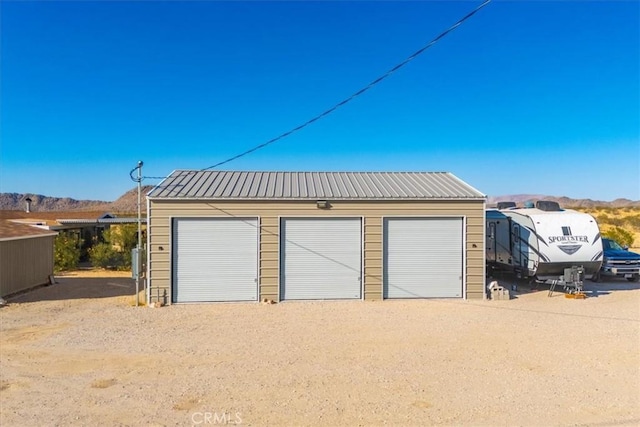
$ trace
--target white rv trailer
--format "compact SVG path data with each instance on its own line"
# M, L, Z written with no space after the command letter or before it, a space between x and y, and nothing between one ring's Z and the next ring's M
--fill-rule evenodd
M603 258L603 248L599 228L596 221L591 215L568 209L561 209L557 202L539 201L534 205L529 202L525 208L517 208L514 203L500 203L497 209L486 210L486 257L488 269L512 271L519 278L551 283L555 281L567 286L581 289L583 278L590 278L599 271Z

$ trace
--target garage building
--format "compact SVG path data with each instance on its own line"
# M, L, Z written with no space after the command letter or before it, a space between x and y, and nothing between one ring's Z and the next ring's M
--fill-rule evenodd
M312 300L428 298L465 298L482 299L484 295L484 195L449 172L260 172L179 170L174 172L148 194L148 297L150 302L178 303L275 300Z

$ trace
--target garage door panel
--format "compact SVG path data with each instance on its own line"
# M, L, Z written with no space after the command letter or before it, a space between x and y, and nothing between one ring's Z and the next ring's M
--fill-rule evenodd
M389 218L384 221L384 298L437 298L462 296L463 240L462 218Z
M281 299L352 299L361 297L361 220L352 218L291 218L282 220L281 231Z
M202 219L186 218L174 220L174 245L173 252L174 302L252 301L256 301L258 297L257 275L258 257L257 251L258 237L258 220L254 218L243 219L231 218L212 218Z

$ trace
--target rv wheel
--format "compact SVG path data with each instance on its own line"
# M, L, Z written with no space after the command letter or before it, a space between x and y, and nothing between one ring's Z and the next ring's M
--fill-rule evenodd
M629 278L627 278L628 281L633 282L639 282L640 280L640 274L636 274Z
M595 282L599 282L601 281L601 277L600 270L592 275L591 281Z

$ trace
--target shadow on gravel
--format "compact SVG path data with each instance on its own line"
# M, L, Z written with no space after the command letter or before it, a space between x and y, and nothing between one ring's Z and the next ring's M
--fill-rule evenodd
M630 282L623 279L619 281L613 280L605 282L596 283L592 282L585 282L584 289L589 295L591 297L595 297L607 295L613 292L637 290L640 289L640 283L636 282Z
M640 282L630 282L623 278L607 278L607 280L602 282L593 282L589 280L585 280L583 284L583 289L588 297L595 297L608 295L613 292L628 291L636 290L640 289ZM532 283L516 279L514 276L506 274L496 274L495 277L489 277L487 280L487 285L493 280L497 281L500 285L511 290L512 299L516 299L518 295L541 292L549 292L550 285L546 284ZM562 287L557 287L550 297L561 297L566 293Z
M10 303L23 303L43 301L82 299L110 298L121 296L135 296L135 281L129 278L117 277L112 278L56 277L56 284L36 288L26 292L7 297L6 300Z

